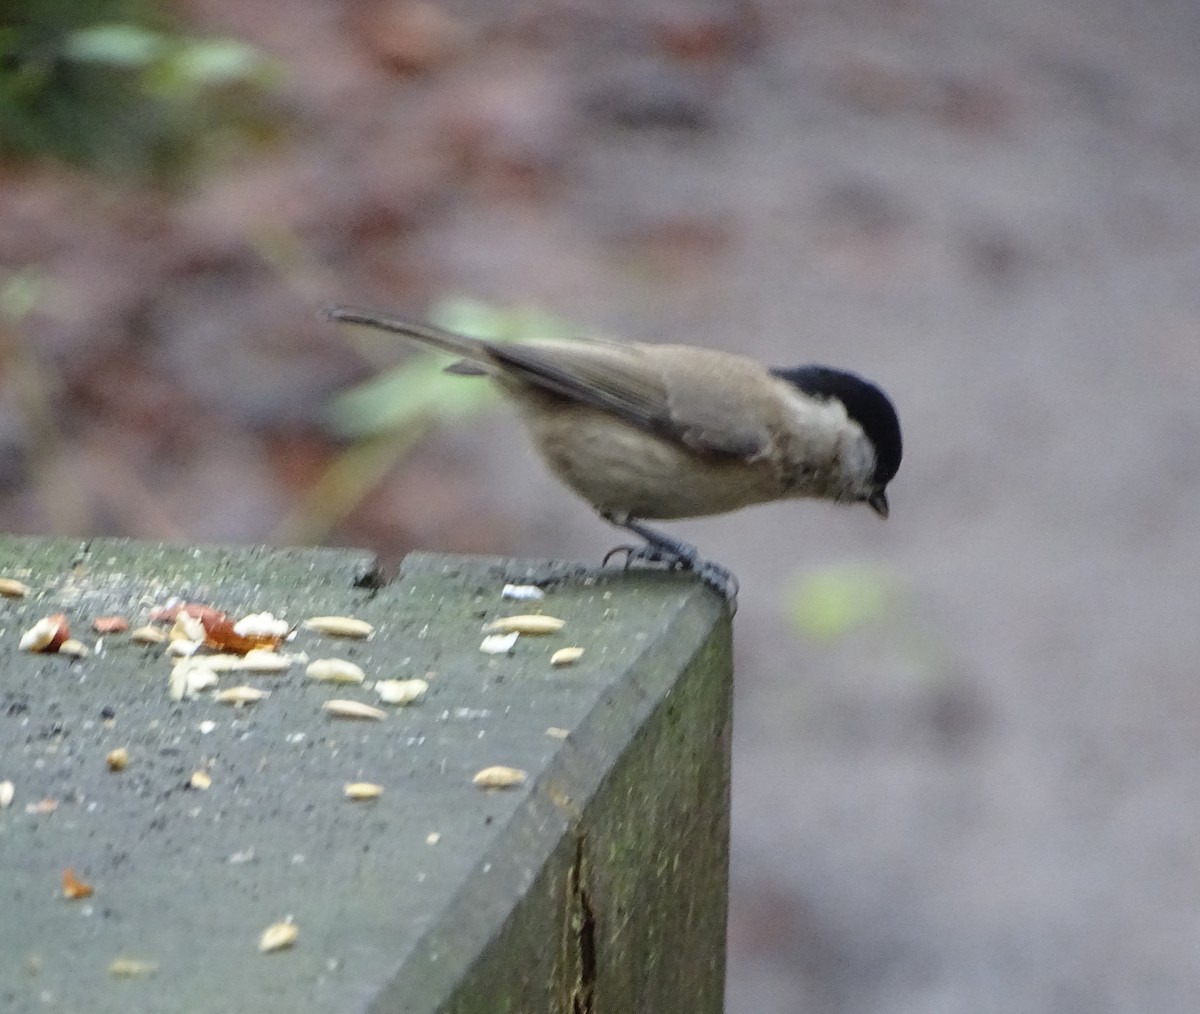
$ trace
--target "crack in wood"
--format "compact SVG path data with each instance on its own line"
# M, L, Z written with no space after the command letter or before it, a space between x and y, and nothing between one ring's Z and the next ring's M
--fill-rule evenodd
M585 836L581 834L576 839L576 856L569 875L571 922L578 978L572 993L572 1014L595 1014L594 1000L597 971L596 930L596 920L587 886L587 863L585 855Z

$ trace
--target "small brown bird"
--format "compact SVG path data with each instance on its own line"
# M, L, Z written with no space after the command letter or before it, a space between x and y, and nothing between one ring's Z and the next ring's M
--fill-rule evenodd
M643 525L642 520L687 518L725 513L750 505L792 498L815 498L868 505L884 519L890 512L885 488L898 471L903 450L899 422L891 401L877 386L851 373L824 366L770 369L739 355L696 347L593 340L544 340L510 343L471 338L425 323L337 305L324 311L328 319L385 330L461 358L448 372L488 376L518 408L536 448L554 474L610 522L640 536L647 545L625 550L630 558L692 569L732 600L736 594L736 578L722 566L701 559L692 546Z

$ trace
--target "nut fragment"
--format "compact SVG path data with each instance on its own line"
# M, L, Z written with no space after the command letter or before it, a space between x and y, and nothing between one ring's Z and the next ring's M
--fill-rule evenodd
M39 801L27 804L25 808L26 813L32 815L47 815L55 812L60 804L57 799L46 797Z
M559 727L548 727L545 733L548 737L559 739L565 739L570 735L570 731L568 729Z
M195 655L198 650L203 644L199 641L191 641L184 639L176 639L170 641L166 649L167 656L185 658Z
M348 799L359 801L378 799L384 791L383 786L377 784L364 782L347 783L344 788L344 794Z
M101 616L93 619L92 628L95 632L103 634L124 632L129 629L129 622L125 617L119 616Z
M472 779L474 785L486 789L500 789L518 786L524 783L528 776L526 772L516 768L498 765L485 768L479 771Z
M328 700L322 705L322 709L334 717L369 720L383 720L388 715L385 711L357 701L340 699Z
M169 682L169 695L172 700L179 701L196 697L199 692L217 684L217 674L206 664L206 660L195 658L185 658L173 666Z
M538 601L544 599L545 593L542 589L534 585L524 585L506 584L502 590L502 598L519 601Z
M514 631L506 634L502 633L490 634L484 638L480 646L481 651L488 654L506 654L511 652L520 636L518 632Z
M237 621L233 626L234 633L241 637L259 641L268 641L277 642L287 635L290 626L285 620L277 619L270 611L256 614L250 614Z
M94 893L94 888L78 878L72 868L66 868L63 873L62 878L63 896L69 900L77 900L89 897Z
M162 643L167 640L167 634L159 628L151 625L145 625L130 632L130 640L136 643L143 644L157 644Z
M189 779L188 786L194 789L204 791L210 788L212 784L212 778L207 772L201 769L194 772Z
M202 665L215 673L224 673L243 669L243 656L231 653L218 653L209 655L204 655L196 659L196 664Z
M157 963L151 961L134 958L117 958L112 961L108 967L109 974L116 978L135 978L153 975L158 969Z
M566 666L572 664L580 658L584 653L584 648L577 646L572 646L559 649L551 656L551 665L557 667Z
M59 645L58 653L78 658L82 658L90 655L90 649L79 640L72 638L68 638Z
M175 616L173 625L169 632L169 638L172 642L179 641L184 641L202 643L205 638L205 627L200 618L191 614L185 609L180 609Z
M218 702L238 706L254 704L268 696L270 692L247 685L242 685L217 692L215 698Z
M303 628L332 636L350 638L369 638L374 632L373 625L363 620L352 617L338 616L320 616L310 618L303 623Z
M417 678L406 680L385 680L377 681L374 688L383 703L404 706L417 702L424 696L429 687L428 681Z
M434 831L429 833L426 837L426 844L431 845L437 845L440 841L442 833Z
M268 926L262 933L259 939L258 946L259 952L268 953L285 949L291 947L298 937L298 927L290 921L281 921Z
M64 613L56 613L41 619L22 635L18 649L25 651L51 653L56 652L70 634Z
M270 649L262 648L254 648L247 652L245 656L238 658L237 663L233 668L257 674L271 674L285 671L292 665L293 657Z
M484 628L485 632L515 632L535 636L551 634L561 630L565 624L565 620L542 614L525 614L500 618L488 624Z
M117 772L124 770L128 763L129 755L127 748L121 747L109 752L106 757L106 762L110 771Z
M10 806L15 796L15 784L10 780L0 781L0 809L4 809Z
M4 577L0 579L0 596L8 598L21 598L27 596L31 590L28 585L18 580L11 578Z
M238 630L238 625L228 614L209 606L190 602L180 609L175 618L176 624L189 640L200 640L214 648L243 655L255 648L276 648L287 630L287 624L277 620L269 614L258 614L247 617L244 622L249 633L243 633ZM199 624L200 637L196 637L196 623Z
M365 675L362 669L356 664L348 660L336 658L317 659L310 663L306 670L306 674L310 679L328 682L348 684L358 684L364 681Z

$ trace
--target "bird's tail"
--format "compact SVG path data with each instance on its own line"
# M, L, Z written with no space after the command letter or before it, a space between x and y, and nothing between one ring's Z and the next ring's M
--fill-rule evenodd
M364 326L396 334L406 338L472 361L486 361L488 357L485 342L480 339L468 337L430 324L406 318L378 314L372 311L354 307L336 305L324 308L322 316L332 321Z

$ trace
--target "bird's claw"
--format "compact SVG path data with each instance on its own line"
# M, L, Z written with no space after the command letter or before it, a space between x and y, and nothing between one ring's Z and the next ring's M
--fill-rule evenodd
M621 544L608 551L603 557L602 565L607 566L610 560L618 554L625 554L624 570L635 564L664 565L668 570L691 569L693 560L649 543L640 545Z
M728 604L731 612L736 612L739 583L735 575L729 570L713 562L702 559L693 548L685 544L666 546L648 542L640 545L619 545L607 552L603 558L602 566L607 566L610 560L618 554L625 553L624 570L635 564L645 564L663 566L669 570L689 570L696 574L705 584L717 591Z
M740 589L739 582L733 572L711 561L703 560L698 560L691 568L705 583L722 595L729 605L731 613L736 612L738 594Z

